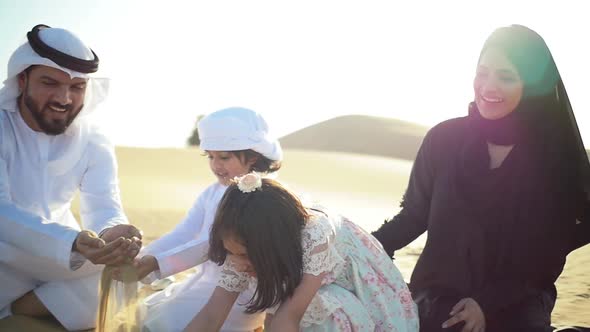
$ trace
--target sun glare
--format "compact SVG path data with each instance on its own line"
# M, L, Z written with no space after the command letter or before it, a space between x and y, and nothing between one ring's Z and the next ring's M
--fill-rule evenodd
M86 20L75 19L65 14L77 8L66 8L60 13L31 18L31 22L43 21L76 29L87 39L91 40L102 61L102 73L113 78L109 100L97 115L98 121L118 145L183 147L197 116L230 106L250 107L264 114L275 133L279 136L340 115L357 114L394 118L430 126L449 118L466 115L468 103L473 99L472 81L479 50L487 35L496 27L516 23L528 25L543 35L553 52L571 98L583 135L590 141L590 116L584 111L590 103L584 98L585 78L590 75L588 46L579 42L590 29L577 4L554 6L550 1L496 1L492 7L486 2L445 2L429 1L406 3L382 1L304 1L293 3L279 3L268 1L175 2L171 3L130 1L100 1ZM3 34L14 39L14 31L25 31L34 23L15 21ZM0 60L6 64L9 54L6 47L0 54ZM104 26L104 17L108 17L109 24Z

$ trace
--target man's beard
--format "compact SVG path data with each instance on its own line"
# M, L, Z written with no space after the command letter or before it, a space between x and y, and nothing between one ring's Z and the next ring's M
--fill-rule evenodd
M24 89L22 98L25 105L29 110L40 129L45 133L49 135L59 135L65 132L65 131L73 121L82 109L83 105L80 106L77 110L73 110L71 105L62 105L58 103L47 103L42 107L39 106L28 93L28 87ZM64 108L67 115L65 119L50 119L47 113L53 112L48 106L53 106L59 108Z

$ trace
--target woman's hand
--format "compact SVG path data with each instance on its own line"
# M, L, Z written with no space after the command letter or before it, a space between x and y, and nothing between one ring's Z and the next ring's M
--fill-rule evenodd
M479 304L473 298L464 298L459 301L452 309L450 313L452 317L442 324L443 329L453 326L461 321L466 322L461 332L485 332L485 316Z

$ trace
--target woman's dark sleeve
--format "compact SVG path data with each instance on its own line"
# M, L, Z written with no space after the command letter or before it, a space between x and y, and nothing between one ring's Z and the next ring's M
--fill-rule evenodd
M432 144L432 129L424 139L414 162L411 173L407 190L403 197L401 205L401 211L394 217L390 220L385 222L378 230L371 234L381 242L388 255L393 256L394 251L406 246L420 235L426 231L427 227L434 177L433 153Z

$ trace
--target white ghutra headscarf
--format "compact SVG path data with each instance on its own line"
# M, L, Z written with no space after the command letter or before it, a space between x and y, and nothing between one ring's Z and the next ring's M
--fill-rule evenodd
M27 34L28 40L14 51L9 60L7 68L7 76L0 91L0 112L4 111L9 113L18 112L18 99L21 94L18 82L18 75L31 66L36 65L48 66L65 72L72 78L80 78L87 79L87 84L83 108L63 134L55 136L54 141L61 146L48 166L50 173L56 175L64 174L74 166L81 158L90 140L98 144L109 144L105 137L100 135L95 135L95 130L87 120L87 116L106 98L110 81L106 78L100 78L94 74L98 69L98 58L91 49L82 42L79 37L67 30L59 28L53 28L43 25L37 25Z
M36 38L50 53L42 55L36 52L28 40L14 51L9 60L7 68L7 78L3 81L4 86L0 90L0 108L13 113L19 109L17 100L21 93L18 84L18 75L30 66L41 65L58 69L66 73L72 78L79 78L88 79L83 108L66 132L69 136L73 134L85 116L92 112L100 102L106 98L110 81L106 78L100 78L91 73L77 71L57 64L55 60L66 65L69 57L72 61L82 60L90 62L95 60L97 70L98 59L91 49L82 42L78 37L68 30L38 25L29 34L29 38Z

